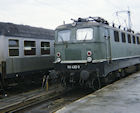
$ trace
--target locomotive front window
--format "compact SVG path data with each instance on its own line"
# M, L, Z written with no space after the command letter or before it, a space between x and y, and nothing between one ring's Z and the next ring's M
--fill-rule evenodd
M93 29L91 28L85 28L81 29L78 29L76 35L77 40L91 40L93 37Z
M70 30L62 30L64 31L59 31L58 34L58 42L60 42L69 41L70 39Z
M9 56L19 56L19 41L14 39L9 39Z

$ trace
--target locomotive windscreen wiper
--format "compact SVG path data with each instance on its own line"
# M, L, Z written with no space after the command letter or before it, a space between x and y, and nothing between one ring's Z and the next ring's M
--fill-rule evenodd
M63 31L59 31L58 34L58 42L61 42L61 40L64 44L65 41L69 41L70 39L70 30L61 30Z
M64 41L63 37L59 35L59 36L62 41L63 44L64 42Z
M87 32L84 39L84 41L85 41L87 37Z

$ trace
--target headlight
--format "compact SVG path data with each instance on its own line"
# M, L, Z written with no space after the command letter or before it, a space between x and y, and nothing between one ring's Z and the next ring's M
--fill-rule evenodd
M91 62L92 60L92 58L91 57L87 57L87 62Z
M60 52L57 52L56 55L58 57L62 56L61 55Z
M61 59L59 58L55 59L58 61L56 62L61 62Z
M87 51L87 56L91 56L92 54L92 52L91 51Z

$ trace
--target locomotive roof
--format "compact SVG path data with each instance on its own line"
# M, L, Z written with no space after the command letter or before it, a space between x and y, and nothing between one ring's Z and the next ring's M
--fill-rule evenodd
M85 27L100 26L107 28L116 30L129 33L132 34L134 34L134 32L132 29L128 29L124 28L123 31L121 28L120 30L121 26L118 27L118 28L114 26L116 25L114 24L111 26L109 26L109 22L106 20L100 17L91 17L91 16L87 18L78 18L77 20L73 19L70 20L73 20L73 23L69 24L65 24L57 27L56 29L59 30L66 29L70 29L74 27L78 28L82 28L83 27L84 28ZM136 35L140 35L140 34L135 34Z
M9 36L21 37L22 39L22 37L27 38L36 38L41 39L39 38L44 39L54 40L54 30L41 28L33 27L26 25L19 25L11 23L8 23L0 22L0 35Z
M79 28L77 27L81 27L94 26L92 25L97 26L99 25L99 23L91 22L79 22L77 23L75 24L77 25L74 25L75 23L66 24L58 26L56 29L66 29L75 27Z
M130 32L131 31L123 30L117 27L109 26L110 25L102 24L103 23L91 22L89 21L89 22L79 22L75 26L73 26L73 23L70 24L64 24L64 25L61 25L56 28L56 30L70 29L76 27L76 28L82 28L83 27L101 26L106 28L113 29L118 31L126 32L132 34L138 35L138 34L135 34L134 32ZM140 35L140 34L139 35Z

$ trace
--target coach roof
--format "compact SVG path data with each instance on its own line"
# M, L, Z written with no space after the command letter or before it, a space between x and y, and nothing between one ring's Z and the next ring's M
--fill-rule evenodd
M8 23L0 22L0 35L9 36L21 37L28 38L36 38L40 39L38 38L47 39L54 40L54 30L41 28L33 27L26 25L19 25L11 23Z

